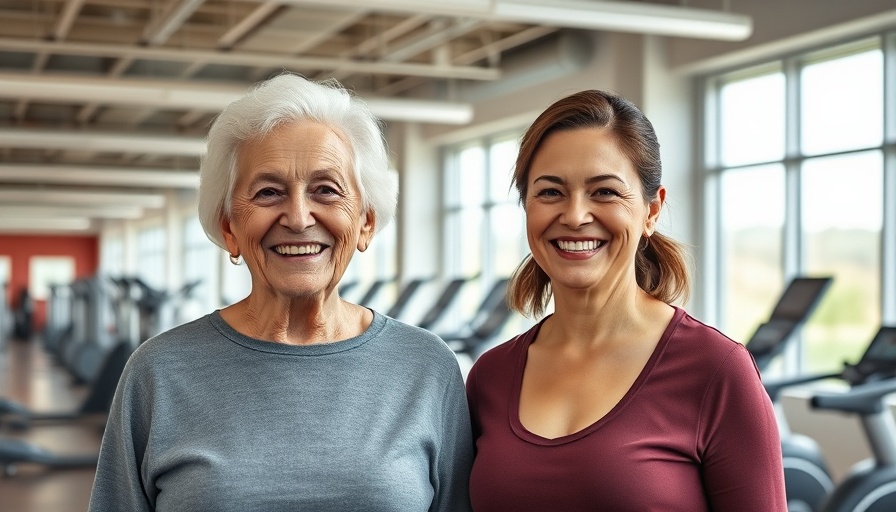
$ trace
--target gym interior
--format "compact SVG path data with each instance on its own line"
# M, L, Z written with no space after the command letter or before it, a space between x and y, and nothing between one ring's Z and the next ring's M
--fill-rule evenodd
M377 234L369 250L355 255L339 286L342 297L439 334L454 349L464 372L479 354L539 321L508 310L504 296L508 278L528 252L523 215L509 181L521 134L552 101L578 90L596 88L618 92L639 106L653 123L661 145L667 200L658 228L688 247L693 281L687 312L748 346L779 412L791 511L827 510L823 502L861 468L875 467L883 484L857 490L866 500L896 499L896 432L889 395L896 375L896 7L891 0L841 2L754 0L566 0L472 0L463 2L252 0L1 0L0 5L0 284L0 511L59 512L86 510L106 409L129 352L151 336L244 298L250 288L249 274L206 237L197 218L198 164L208 126L218 111L258 81L286 70L317 79L336 78L366 100L380 119L400 185L397 219ZM863 397L844 400L855 389Z

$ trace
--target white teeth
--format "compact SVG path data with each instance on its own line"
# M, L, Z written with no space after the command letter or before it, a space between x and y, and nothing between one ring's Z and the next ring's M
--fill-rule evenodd
M294 246L277 246L273 249L278 253L284 255L303 255L320 253L322 248L320 244L307 244L309 245Z
M603 242L597 240L579 241L568 241L558 240L557 245L561 250L569 252L585 252L592 251L603 245Z

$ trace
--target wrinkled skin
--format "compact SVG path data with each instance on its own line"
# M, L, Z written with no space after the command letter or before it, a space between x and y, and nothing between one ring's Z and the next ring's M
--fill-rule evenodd
M246 142L239 148L231 211L221 223L229 254L242 256L251 274L253 289L247 298L221 312L225 320L240 331L257 338L285 343L302 344L337 341L360 335L373 318L368 310L341 300L338 296L337 287L356 249L362 251L368 247L374 232L373 212L362 211L362 199L353 175L350 145L342 134L323 124L311 120L280 125L267 135Z

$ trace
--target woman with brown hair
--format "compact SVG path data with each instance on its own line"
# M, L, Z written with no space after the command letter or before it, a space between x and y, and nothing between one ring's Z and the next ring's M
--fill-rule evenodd
M470 490L474 511L539 510L786 511L780 441L772 407L751 356L743 346L673 304L688 297L689 280L684 251L678 243L657 232L657 223L667 192L661 181L659 146L652 125L639 109L618 95L590 89L557 101L539 116L523 137L513 178L526 214L526 228L531 254L515 272L508 291L509 305L523 314L542 316L553 299L553 311L528 331L481 355L466 380L476 447Z

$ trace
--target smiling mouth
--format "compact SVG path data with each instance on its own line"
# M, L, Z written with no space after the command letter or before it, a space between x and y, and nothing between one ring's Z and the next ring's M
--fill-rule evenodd
M282 245L276 246L272 249L279 254L284 255L313 255L318 254L323 250L324 246L320 244L302 244L300 245Z
M600 240L568 241L564 240L555 240L554 245L559 249L565 252L592 252L603 246L607 242Z

